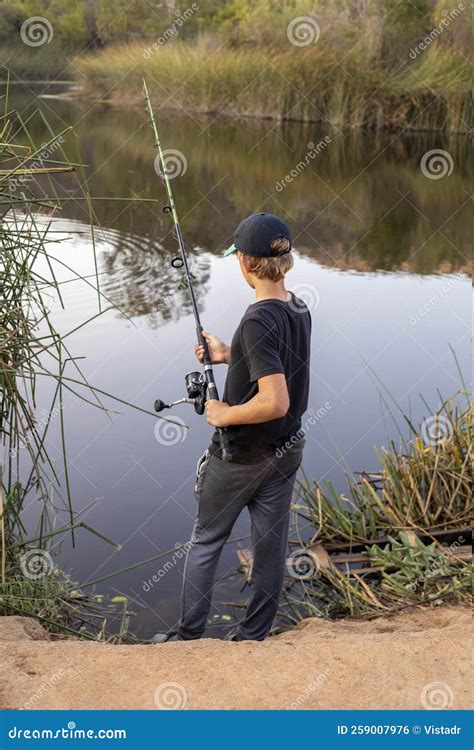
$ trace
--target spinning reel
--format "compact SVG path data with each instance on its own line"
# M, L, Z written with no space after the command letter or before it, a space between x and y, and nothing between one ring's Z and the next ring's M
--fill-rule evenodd
M183 403L193 404L197 414L201 415L204 414L207 391L207 386L203 374L197 371L193 371L185 375L185 384L188 397L180 399L169 404L165 404L160 398L155 401L154 408L157 413L173 406Z

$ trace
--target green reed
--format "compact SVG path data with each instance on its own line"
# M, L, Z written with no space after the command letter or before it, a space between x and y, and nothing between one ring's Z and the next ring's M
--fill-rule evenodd
M68 336L89 322L85 321L67 333L58 333L50 313L52 305L64 308L60 282L55 275L55 262L65 263L56 258L52 249L60 240L52 229L52 217L61 210L64 183L57 178L72 180L78 198L87 206L92 227L96 218L76 142L71 127L55 133L39 109L25 117L19 112L9 109L7 87L0 127L0 614L17 614L35 617L56 635L75 634L90 638L110 638L110 626L119 619L119 633L114 639L123 639L129 616L126 599L120 597L108 602L94 592L87 594L73 583L57 563L62 541L68 534L74 547L79 529L95 535L116 548L120 546L82 520L91 505L78 512L74 511L69 478L64 399L66 391L73 393L85 403L108 412L104 398L147 412L90 384L82 371L79 358L68 348ZM91 321L114 306L100 290L98 268L95 261L95 277L81 277L66 265L78 281L96 289L98 309ZM61 461L48 450L48 432L53 422L57 424L61 443ZM52 383L49 406L38 414L38 387L46 377ZM38 118L51 134L46 143L35 145L31 132ZM35 503L36 529L25 528L25 510ZM66 145L78 153L74 160L66 157ZM93 228L91 228L92 251L96 257Z
M473 411L468 392L464 390L445 402L417 428L406 417L410 432L409 437L378 452L380 468L377 472L361 472L357 476L348 475L348 493L339 494L330 483L323 487L317 480L301 482L295 511L315 530L311 539L305 542L292 540L292 550L298 549L301 575L295 574L290 561L288 583L285 591L286 617L295 623L306 616L372 616L392 612L408 606L440 604L444 602L468 603L471 598L470 522L473 473Z

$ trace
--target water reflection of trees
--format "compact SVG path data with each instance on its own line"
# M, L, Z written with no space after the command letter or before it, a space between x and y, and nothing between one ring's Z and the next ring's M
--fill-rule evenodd
M466 200L469 187L468 138L449 138L434 134L378 134L330 130L316 124L280 123L241 119L188 116L159 112L160 130L165 147L181 150L187 160L187 172L172 182L187 241L217 253L228 243L237 222L246 214L260 209L282 214L291 224L299 251L324 263L344 268L385 269L408 268L419 273L466 268L471 232ZM83 115L75 109L70 116L82 120L79 129L92 195L157 199L156 203L131 202L128 206L118 202L102 201L94 205L100 224L127 233L135 233L162 244L170 254L176 245L170 234L170 219L161 213L166 194L153 168L154 155L151 132L142 110L114 109L102 105ZM427 179L420 170L421 155L433 147L449 150L455 165L452 175L440 181ZM317 143L328 133L332 141L280 192L275 187L305 156L309 143ZM68 215L84 220L84 205L69 203ZM65 102L61 102L61 116L66 120ZM141 290L147 286L137 270Z
M146 316L150 327L159 327L163 321L178 320L182 314L190 314L192 310L189 292L183 269L176 269L171 266L172 254L154 238L116 232L112 236L108 235L107 247L101 255L102 289L109 299L125 314L131 317L138 316ZM189 248L189 264L198 300L204 299L210 274L210 258L198 248Z

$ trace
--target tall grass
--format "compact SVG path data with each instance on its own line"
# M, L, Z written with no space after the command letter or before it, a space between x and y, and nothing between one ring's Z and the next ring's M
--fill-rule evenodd
M8 13L0 37L13 39L3 51L3 61L13 67L16 77L72 77L73 70L86 76L90 93L125 103L138 100L140 88L138 82L144 68L153 93L169 106L193 110L313 122L325 121L334 125L422 129L462 132L469 131L470 75L469 7L461 10L444 0L345 2L338 0L245 0L216 2L205 0L178 25L175 11L164 4L159 13L150 11L143 3L125 3L114 17L113 4L77 2L75 8L35 0L35 14L30 3L18 10L15 18ZM32 47L21 43L21 20L44 12L54 27L54 37L42 46ZM92 47L101 51L91 54Z
M19 79L32 81L61 79L72 80L75 76L75 72L70 62L71 58L77 55L77 51L67 50L59 43L53 39L51 43L36 47L30 47L20 42L20 40L1 43L0 63L7 67L13 76L13 80ZM0 80L6 79L5 68L0 67Z
M331 484L322 487L317 480L301 482L296 510L315 532L309 541L293 540L288 569L289 574L285 597L286 606L284 616L295 622L306 616L374 616L417 605L438 605L444 602L469 602L471 598L471 537L470 526L473 471L473 410L467 392L462 392L453 399L443 402L435 414L427 418L419 430L410 424L411 439L402 441L400 447L393 443L379 454L380 470L349 479L348 493L339 495Z
M61 286L55 275L55 260L50 246L58 241L51 227L50 215L60 210L63 190L58 178L63 175L74 179L78 200L84 200L89 209L91 223L95 217L79 155L76 163L66 157L62 147L49 156L49 145L74 136L69 126L56 134L39 111L30 114L26 121L18 111L8 110L8 88L0 123L0 505L0 613L34 616L55 634L76 634L91 638L106 638L108 624L118 620L118 639L123 637L128 621L127 601L120 596L105 604L94 594L87 595L60 569L59 554L62 540L69 534L74 547L80 530L96 535L109 545L119 546L83 520L91 505L75 513L70 490L65 401L65 393L72 393L86 404L105 410L104 397L126 402L91 385L84 375L77 357L68 348L68 332L60 334L52 322L51 304L63 305ZM95 288L99 308L94 319L112 307L98 285L98 278L82 278L69 268L79 281ZM51 400L48 407L38 415L37 395L39 379L51 381ZM41 118L51 137L38 147L30 134L35 118ZM48 434L53 423L57 426L61 441L60 460L49 454ZM25 516L35 504L36 528L27 527ZM94 254L94 233L92 229L91 237ZM75 332L89 321L74 327Z
M165 107L204 112L221 112L236 115L311 122L326 122L335 126L423 129L466 133L469 127L470 87L468 67L465 57L449 48L429 50L420 60L400 65L393 70L372 59L358 46L348 51L342 65L337 50L319 44L297 49L288 44L280 47L215 48L199 41L192 46L171 42L158 49L148 58L144 58L144 44L135 43L113 47L78 60L78 65L86 80L89 92L104 99L124 104L139 103L140 77L145 69L153 97Z

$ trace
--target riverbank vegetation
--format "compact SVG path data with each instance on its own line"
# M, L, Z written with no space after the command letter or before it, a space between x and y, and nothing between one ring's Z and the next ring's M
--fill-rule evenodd
M67 428L63 407L65 393L72 391L88 406L105 409L101 398L111 396L95 389L82 375L79 360L68 347L68 334L56 331L51 311L54 306L61 308L61 287L53 272L54 235L48 218L62 209L62 189L66 183L77 204L85 206L92 224L98 223L71 128L54 132L38 110L25 122L20 112L10 112L7 99L0 122L0 282L2 291L0 305L0 449L0 614L25 614L36 617L56 635L78 634L88 638L107 638L111 622L122 639L129 615L123 596L105 604L102 597L83 593L93 585L113 576L105 575L79 586L58 565L61 538L74 544L83 531L99 536L106 544L118 545L83 520L89 508L74 512L68 479ZM299 514L316 530L310 542L297 541L292 558L297 575L289 575L285 613L292 623L309 615L342 616L373 616L411 605L467 600L469 568L467 564L468 512L472 479L472 410L458 399L445 402L422 430L410 425L412 439L400 448L392 445L382 453L379 474L365 474L351 483L349 496L339 497L332 488L309 482L302 484ZM115 304L104 295L95 276L79 280L96 290L99 315ZM53 381L53 398L45 411L38 409L43 378ZM47 446L53 429L61 435L61 457L51 455ZM50 135L37 146L32 135L37 117ZM116 170L123 173L123 161L115 160ZM204 150L194 146L204 160ZM238 149L234 164L239 168Z
M446 401L417 428L409 422L411 439L392 444L379 452L380 470L350 477L347 494L339 495L331 485L323 486L316 480L301 482L296 510L306 526L315 530L309 541L292 539L282 614L283 621L295 624L306 617L370 617L388 614L413 606L433 606L445 603L470 603L472 594L471 537L470 521L472 488L473 411L468 392L464 391Z
M120 595L109 599L74 583L59 563L62 544L68 539L73 548L84 532L97 536L105 543L117 548L118 544L86 523L87 514L95 502L75 512L70 491L65 395L72 394L83 401L85 408L92 406L111 412L103 403L105 397L116 398L91 385L82 373L80 359L70 351L68 337L73 331L58 333L51 311L63 307L61 288L54 269L65 262L55 257L54 248L58 240L49 217L59 211L66 191L60 179L74 178L76 199L86 201L93 222L93 211L79 156L75 161L67 158L63 146L66 140L74 140L71 127L55 133L38 110L25 122L20 112L8 108L8 90L0 123L0 541L0 615L16 614L34 617L56 636L76 635L90 639L122 640L127 630L129 614L126 599ZM99 287L97 276L82 277L68 267L76 280L93 288L97 294L98 311L94 318L111 308ZM50 134L48 140L37 147L31 134L35 118L40 118ZM46 378L52 383L52 398L46 403L43 385ZM51 438L53 431L59 439L59 448ZM75 332L89 321L75 327Z
M18 36L29 15L45 15L51 26L49 42L32 48L16 40L10 62L17 77L77 77L90 95L124 104L141 103L141 76L145 70L152 96L165 107L196 111L328 123L337 126L429 130L468 132L470 99L468 5L461 2L454 6L445 0L416 0L356 2L291 0L232 0L216 4L207 0L180 10L173 1L157 10L145 2L54 2L46 4L41 0L24 0L6 11L0 35Z

